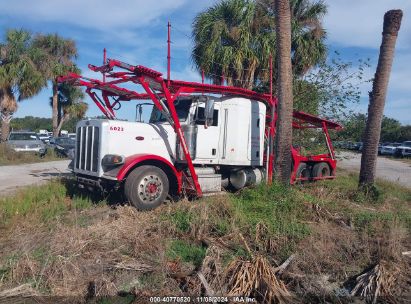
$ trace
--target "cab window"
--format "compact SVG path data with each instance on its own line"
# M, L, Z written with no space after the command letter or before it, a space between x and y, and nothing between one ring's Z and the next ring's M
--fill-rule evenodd
M191 99L179 99L175 101L174 105L180 122L185 122L187 119L190 109L192 101ZM154 106L150 117L150 123L165 122L167 121L166 117L163 114L158 108Z
M205 123L204 111L204 107L198 107L195 121L197 125L204 125ZM213 116L213 122L212 126L218 126L218 117L219 111L216 109L214 109Z

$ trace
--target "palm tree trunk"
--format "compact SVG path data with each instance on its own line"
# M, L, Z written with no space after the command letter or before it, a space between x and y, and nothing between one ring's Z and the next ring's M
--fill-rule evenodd
M290 182L291 168L292 122L293 101L292 82L291 46L291 17L289 0L275 0L275 14L277 18L276 27L276 50L278 75L277 80L278 102L278 113L275 158L275 177L287 186Z
M60 121L61 123L63 113L62 112L62 105L60 101L58 99L57 105L58 103L57 118L58 124L60 124Z
M61 130L63 125L70 117L70 115L68 114L64 114L61 118L58 125L57 130L57 134L59 134Z
M1 115L1 141L6 141L10 132L10 123L12 116L10 113L6 112L2 112Z
M52 122L53 136L56 137L58 136L58 123L59 125L58 118L58 85L56 81L53 81L52 88L53 95L52 98Z
M3 141L7 140L10 130L10 122L12 118L12 116L17 109L17 103L11 88L4 88L6 89L1 89L0 95L1 125L1 141Z
M359 182L360 187L368 187L374 185L379 139L380 141L381 126L383 115L388 84L393 60L396 41L399 29L401 24L402 14L402 10L391 10L385 13L384 18L383 35L378 64L373 83L373 88L369 95L368 117L366 127L364 132L363 141L364 142L361 161L361 166Z

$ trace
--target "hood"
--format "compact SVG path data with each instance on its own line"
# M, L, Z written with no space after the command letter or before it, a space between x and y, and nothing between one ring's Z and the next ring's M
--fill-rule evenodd
M40 140L9 140L8 143L17 147L33 146L36 145L44 146L43 142Z
M65 144L56 144L56 146L58 146L68 150L70 149L74 149L75 147L75 143L71 144L63 143Z

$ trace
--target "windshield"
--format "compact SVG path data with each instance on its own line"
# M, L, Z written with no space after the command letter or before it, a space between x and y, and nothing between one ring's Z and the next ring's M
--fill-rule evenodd
M184 122L187 119L192 101L193 100L189 99L185 98L186 99L180 99L176 100L174 104L176 109L177 114L180 122ZM167 121L165 116L154 106L151 115L149 123L165 122Z
M403 146L410 147L411 147L411 141L407 141L403 143Z
M9 137L9 140L38 140L38 138L36 134L34 133L11 133Z

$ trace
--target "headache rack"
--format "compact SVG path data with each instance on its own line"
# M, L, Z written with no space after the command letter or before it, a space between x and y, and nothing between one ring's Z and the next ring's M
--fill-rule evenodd
M140 65L133 65L114 59L108 59L104 65L100 66L89 65L90 70L103 74L103 81L86 77L73 73L58 78L58 82L66 82L76 86L82 86L86 88L86 92L96 104L97 106L108 119L116 119L115 110L120 102L135 100L151 100L156 107L169 119L177 135L190 174L181 171L184 189L187 193L191 192L198 197L202 197L202 191L198 179L175 108L174 102L178 97L186 94L203 93L244 97L265 103L267 107L265 136L266 140L266 151L264 151L264 165L267 169L266 179L269 184L272 180L274 153L273 145L275 135L277 115L276 109L277 99L270 94L263 94L237 87L164 79L162 73ZM332 148L327 129L329 128L338 129L340 125L306 113L294 111L293 128L323 128L326 135L327 141L331 156L335 156ZM140 85L143 89L142 93L121 87L124 83ZM95 167L92 163L85 162L86 166Z

